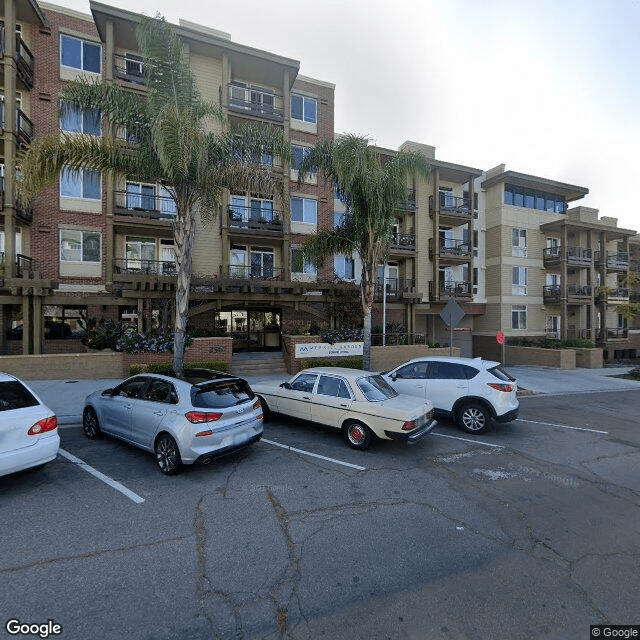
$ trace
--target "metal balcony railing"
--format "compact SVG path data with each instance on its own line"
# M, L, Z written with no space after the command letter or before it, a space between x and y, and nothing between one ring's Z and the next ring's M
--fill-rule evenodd
M146 194L134 193L127 191L116 190L114 193L114 206L118 214L123 215L131 215L150 214L143 217L150 217L174 219L177 211L175 201L169 196L164 196L152 194Z
M560 285L544 285L543 288L543 301L546 303L559 303L561 299L561 289Z
M388 277L386 280L386 291L387 299L397 299L402 298L404 293L410 293L414 291L415 285L415 280L410 278L400 278ZM383 299L385 279L381 278L377 278L375 285L375 295L377 299Z
M240 83L231 83L228 88L229 109L235 113L240 113L248 115L282 122L284 119L284 101L282 96L273 92L245 86Z
M449 298L453 297L455 298L459 297L464 298L472 297L473 286L471 282L444 281L444 282L439 283L439 290L440 298Z
M437 207L441 215L452 216L464 219L470 219L473 213L469 206L468 199L454 196L444 192L441 192L436 200L433 195L429 197L429 209L430 217L434 216Z
M281 267L275 267L263 264L261 265L229 265L226 271L226 276L232 279L243 280L284 280L284 269Z
M415 210L416 206L416 189L409 189L406 202L396 207L401 210Z
M617 327L619 328L607 328L606 335L606 339L624 339L628 338L628 328L623 328Z
M155 276L173 276L177 275L177 267L175 261L138 259L127 258L123 259L114 259L114 274L121 274L152 275Z
M440 256L453 256L466 257L470 255L471 251L469 242L463 240L445 239L440 241Z
M604 259L606 259L605 265L607 269L618 271L629 271L629 252L608 252L596 251L595 256L596 266L601 267Z
M30 90L33 86L34 70L34 56L20 36L16 32L16 66L19 77ZM0 52L3 56L6 52L5 27L4 23L0 25Z
M392 234L392 248L398 250L415 250L416 246L416 237L415 233L402 233L398 232Z
M593 253L592 249L582 247L568 246L565 248L561 246L547 248L543 250L543 261L545 265L552 264L558 264L566 259L568 265L578 267L591 267L593 259Z
M140 59L120 54L113 54L113 72L115 77L142 86L146 86L145 69L145 63Z
M282 221L281 212L275 210L269 207L259 206L252 206L230 205L228 208L228 214L229 226L245 229L255 230L282 231Z
M34 135L34 126L32 122L21 109L16 109L16 140L18 144L28 145L32 142ZM6 126L5 109L4 101L0 101L0 126L3 130Z
M567 294L568 298L590 298L592 293L592 285L578 285L572 284L567 287Z
M31 257L21 254L16 254L16 274L19 278L24 274L30 272L32 268L33 261Z

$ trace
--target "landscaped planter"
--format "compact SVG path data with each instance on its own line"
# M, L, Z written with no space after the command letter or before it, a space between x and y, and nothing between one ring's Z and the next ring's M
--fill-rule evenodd
M507 364L516 365L532 365L556 367L562 369L572 369L576 367L576 349L548 349L537 347L512 346L508 345L505 349L505 358Z
M431 356L449 356L460 357L460 347L453 347L450 352L450 347L430 348L425 345L390 345L386 346L374 346L371 350L371 370L376 371L388 370L413 358Z
M603 348L590 348L588 349L575 349L576 353L576 366L582 368L603 368Z

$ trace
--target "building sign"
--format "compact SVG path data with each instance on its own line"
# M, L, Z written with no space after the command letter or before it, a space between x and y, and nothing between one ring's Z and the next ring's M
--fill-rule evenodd
M301 358L334 357L339 356L358 356L363 355L363 342L344 342L335 344L323 343L319 343L295 344L295 358Z

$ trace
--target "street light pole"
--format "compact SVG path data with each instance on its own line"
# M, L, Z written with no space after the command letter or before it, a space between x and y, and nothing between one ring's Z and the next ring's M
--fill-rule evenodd
M383 346L386 346L386 303L387 281L388 265L386 261L383 268L383 316L382 320L383 328Z

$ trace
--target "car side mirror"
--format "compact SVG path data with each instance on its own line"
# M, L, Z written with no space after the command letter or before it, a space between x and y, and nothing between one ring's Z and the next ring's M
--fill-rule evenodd
M285 389L291 389L292 387L290 383L288 382L283 382L285 383L281 383L280 386L281 387Z
M103 396L112 396L114 390L111 388L107 388L109 389L105 389L101 394Z
M394 374L391 375L391 379L392 381L396 381L399 376L397 376L399 375L394 373Z

